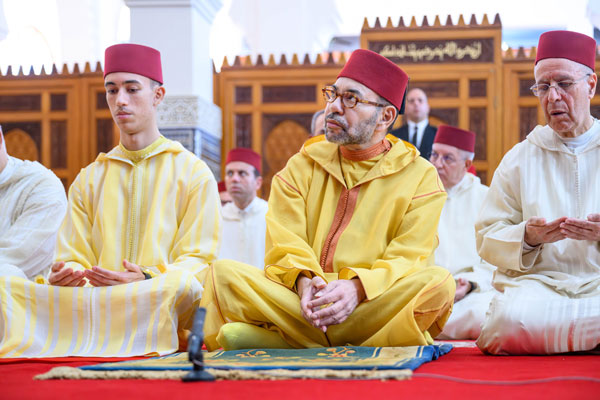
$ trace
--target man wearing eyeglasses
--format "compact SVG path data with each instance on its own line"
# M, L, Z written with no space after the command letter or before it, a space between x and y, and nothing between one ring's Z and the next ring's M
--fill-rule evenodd
M597 77L595 73L596 42L588 36L568 31L550 31L540 37L534 71L536 83L531 89L538 98L547 122L547 126L537 126L526 138L507 153L496 171L476 225L478 250L483 259L496 266L494 285L500 292L493 299L477 344L485 352L495 354L547 354L591 350L600 343L600 194L598 161L600 157L600 123L590 115L590 102L596 91Z
M491 284L493 269L489 264L482 263L476 247L474 225L481 205L489 188L482 184L477 176L467 172L472 165L475 149L475 133L447 125L440 125L433 143L430 161L435 166L447 192L448 197L441 214L438 230L439 245L435 251L435 263L448 269L454 276L457 286L453 311L442 333L438 338L451 339L476 339L479 335L493 293Z
M206 345L211 350L222 346L226 349L281 347L295 348L344 345L383 346L426 345L441 331L450 313L455 289L455 281L446 269L426 266L436 244L437 224L446 196L434 167L418 155L416 149L386 132L402 108L408 76L392 62L370 50L355 50L333 84L324 88L326 133L308 140L303 147L273 179L267 216L267 240L264 272L244 264L220 261L214 263L208 273L201 304L208 309L205 331Z

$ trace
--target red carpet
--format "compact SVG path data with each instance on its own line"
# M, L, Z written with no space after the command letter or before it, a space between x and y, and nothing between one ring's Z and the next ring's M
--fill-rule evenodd
M96 381L89 380L41 381L32 380L33 376L60 365L77 366L99 362L115 361L115 359L89 359L76 358L21 360L0 360L0 399L54 399L105 400L120 398L130 400L173 399L282 399L286 400L303 399L405 399L466 399L475 398L483 400L512 399L600 399L600 357L593 355L499 357L487 356L472 348L456 348L437 361L422 365L410 381L330 381L308 380L274 381L231 381L208 383L183 383L175 381L140 381L130 380ZM570 376L581 376L595 378L596 382L566 380L560 381L513 385L495 383L480 384L472 380L501 381L512 382ZM444 379L421 376L431 374L470 380L470 383L455 382Z

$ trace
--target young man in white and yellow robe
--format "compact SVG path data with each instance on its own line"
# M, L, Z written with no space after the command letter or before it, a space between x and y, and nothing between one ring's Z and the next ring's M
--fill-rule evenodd
M110 46L105 53L105 85L111 113L120 130L120 144L107 154L101 153L93 163L81 171L70 188L67 215L59 232L55 262L47 279L39 278L37 284L18 278L0 278L0 357L121 356L170 353L179 349L179 333L189 327L202 293L203 270L214 260L218 249L220 214L217 184L207 165L179 144L161 136L156 125L156 108L164 96L159 52L149 47L131 44Z
M384 346L426 345L442 330L452 308L455 286L454 280L447 270L427 264L436 243L437 224L446 196L434 167L420 156L414 147L386 133L402 106L408 76L392 62L370 50L355 50L334 85L326 87L326 135L310 139L303 147L273 179L267 215L267 245L264 270L230 260L219 260L210 267L201 304L206 307L205 341L209 351L222 346L226 349L269 347L292 347L296 348L343 345Z

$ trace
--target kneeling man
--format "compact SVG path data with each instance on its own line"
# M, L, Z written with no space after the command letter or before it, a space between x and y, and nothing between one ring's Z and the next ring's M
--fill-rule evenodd
M476 249L474 225L480 208L488 189L477 176L467 172L472 165L475 148L475 133L446 125L440 125L434 140L430 161L436 168L447 192L448 197L441 214L438 230L440 244L435 252L435 263L448 269L457 281L457 286L453 311L442 333L438 338L449 339L476 339L479 335L485 315L494 292L491 285L493 272L493 267L481 261Z
M303 147L273 179L267 215L267 248L264 272L248 265L225 260L214 263L207 275L202 303L208 309L205 333L207 347L212 350L222 346L226 349L269 347L292 347L297 348L344 345L383 346L426 345L441 331L451 311L455 288L454 280L448 271L438 267L428 267L427 262L435 246L438 221L446 196L434 167L420 156L414 147L386 133L401 108L409 77L392 62L370 50L356 50L340 73L335 84L322 89L326 100L326 135L310 139Z
M590 113L590 102L596 91L597 77L594 71L596 55L596 42L588 36L568 31L551 31L541 35L538 47L534 72L536 84L531 88L539 100L547 122L547 126L537 126L526 138L507 153L496 171L476 225L478 250L481 257L498 268L493 284L501 293L493 298L477 345L485 352L495 354L547 354L590 350L600 344L600 194L598 161L600 157L600 123Z
M48 279L51 285L30 285L16 281L0 282L1 314L0 327L0 357L123 356L170 353L178 349L178 333L189 327L202 292L203 269L216 258L220 226L219 201L216 182L207 165L179 144L160 136L156 120L156 110L164 95L159 51L148 47L131 44L120 44L107 48L104 73L107 102L114 120L120 131L120 144L106 154L101 153L94 162L82 170L70 187L67 215L58 235L56 259Z

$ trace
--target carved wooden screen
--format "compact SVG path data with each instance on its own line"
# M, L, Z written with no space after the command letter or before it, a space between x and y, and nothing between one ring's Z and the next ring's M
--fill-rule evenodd
M545 117L538 98L533 95L529 88L535 83L533 71L536 53L536 47L529 49L509 49L505 52L503 69L504 73L505 91L503 107L504 111L504 130L503 135L504 153L511 149L514 145L523 140L536 125L546 125ZM598 88L594 97L591 102L591 113L596 118L600 118L600 92ZM599 60L596 61L596 74L600 73Z
M309 134L312 116L314 112L325 107L321 92L322 87L335 81L335 77L345 62L344 54L320 56L312 64L307 56L301 64L295 54L289 64L284 56L277 64L272 55L266 64L260 56L253 64L249 58L236 57L233 65L224 64L220 73L215 80L215 100L222 109L223 115L223 163L228 150L237 147L250 147L263 156L263 185L260 196L266 199L269 193L271 178L285 166L288 159L299 150Z
M485 15L479 25L473 15L469 24L465 24L463 16L454 24L449 16L443 26L437 16L431 25L425 16L419 27L414 17L407 26L401 17L396 25L388 18L386 25L382 26L378 18L372 27L365 21L361 36L361 47L376 51L400 65L410 77L409 88L422 88L428 96L430 107L430 123L434 125L447 124L470 130L477 134L474 165L483 183L489 183L494 170L502 157L501 128L501 111L499 106L502 96L502 76L501 25L498 15L491 24ZM395 126L399 126L405 121L397 121Z
M89 64L86 64L84 71L80 72L78 66L70 74L65 65L60 73L55 67L49 75L44 70L38 75L24 75L21 69L15 77L9 69L6 75L0 77L0 121L5 135L8 153L19 158L38 161L52 170L61 179L66 189L70 185L80 169L95 159L98 151L109 149L117 143L114 126L109 112L105 105L102 74L99 63L96 67L96 72L92 72Z

